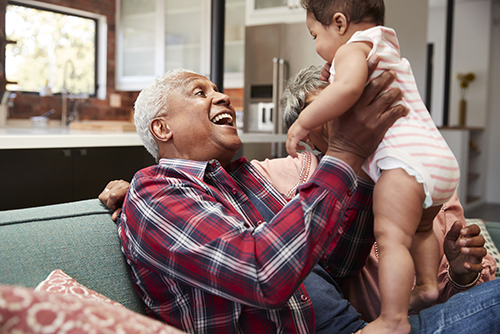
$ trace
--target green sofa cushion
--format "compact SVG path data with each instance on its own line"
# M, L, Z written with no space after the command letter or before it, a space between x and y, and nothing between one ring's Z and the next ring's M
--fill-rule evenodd
M145 314L142 302L136 293L130 275L130 270L121 251L115 223L111 219L110 211L96 199L24 209L5 211L0 211L0 284L16 285L34 287L42 281L55 269L61 269L81 284L121 304L134 311Z

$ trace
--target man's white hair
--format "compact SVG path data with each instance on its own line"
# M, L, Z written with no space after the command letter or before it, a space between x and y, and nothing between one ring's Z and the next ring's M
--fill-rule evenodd
M141 91L134 104L134 120L137 132L143 144L150 154L154 157L157 162L159 161L159 150L158 145L150 131L150 124L152 120L163 113L167 113L167 103L169 94L182 83L181 76L187 73L196 73L185 69L180 68L167 71L165 74L158 78L148 87Z

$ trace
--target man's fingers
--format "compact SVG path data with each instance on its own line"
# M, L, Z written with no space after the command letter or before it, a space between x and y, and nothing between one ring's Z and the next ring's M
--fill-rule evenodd
M475 237L471 237L461 238L459 241L459 245L463 247L483 247L485 243L485 241L484 237L480 236L473 236Z
M377 67L378 64L380 60L379 56L375 53L368 59L367 63L368 67L368 77L370 77Z
M401 105L398 105L391 108L384 112L380 115L380 119L383 124L384 125L388 128L401 117L407 115L408 111L405 107Z
M113 221L116 221L118 217L118 216L122 210L120 207L119 209L115 210L112 215L112 217L111 217Z
M395 77L394 72L386 71L371 81L370 82L365 89L360 99L364 105L370 105L377 97L382 91L386 87L393 81ZM379 97L380 102L388 100L396 101L397 97L393 94L399 94L399 98L401 97L401 93L399 90L393 91L395 89L392 89L382 95L381 94L382 101ZM391 104L391 103L385 105L387 106Z
M454 223L444 238L453 242L454 242L460 237L462 225L461 224L459 221L455 221Z
M467 255L475 257L482 258L485 256L486 256L487 252L486 248L482 247L462 247L461 250L462 253Z
M478 273L482 271L483 269L483 268L482 264L478 263L478 264L471 263L469 262L465 262L464 264L464 268L468 270L470 272L474 272Z
M473 224L462 228L460 232L462 236L466 237L475 236L479 235L481 230L479 226L475 224Z

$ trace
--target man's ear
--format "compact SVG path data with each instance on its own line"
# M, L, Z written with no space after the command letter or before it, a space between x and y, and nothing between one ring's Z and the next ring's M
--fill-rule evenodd
M341 36L342 35L346 32L346 31L348 27L348 21L346 17L343 13L338 12L334 14L332 23L336 28Z
M169 126L166 122L165 118L161 117L162 118L155 118L150 124L150 130L153 136L157 140L161 142L166 142L172 138L172 131L171 131Z

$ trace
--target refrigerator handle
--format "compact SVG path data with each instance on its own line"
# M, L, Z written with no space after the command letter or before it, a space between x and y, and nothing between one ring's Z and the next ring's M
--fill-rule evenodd
M279 75L278 78L278 92L276 108L277 129L277 133L279 134L283 134L283 123L282 119L283 119L281 112L281 108L280 103L281 103L281 99L286 83L286 73L285 60L281 58L278 62L279 63L278 68Z
M279 98L280 94L279 85L279 61L280 59L274 56L273 61L273 83L272 81L273 87L272 97L273 107L272 118L271 120L274 126L273 127L272 134L276 134L277 122L279 111Z

